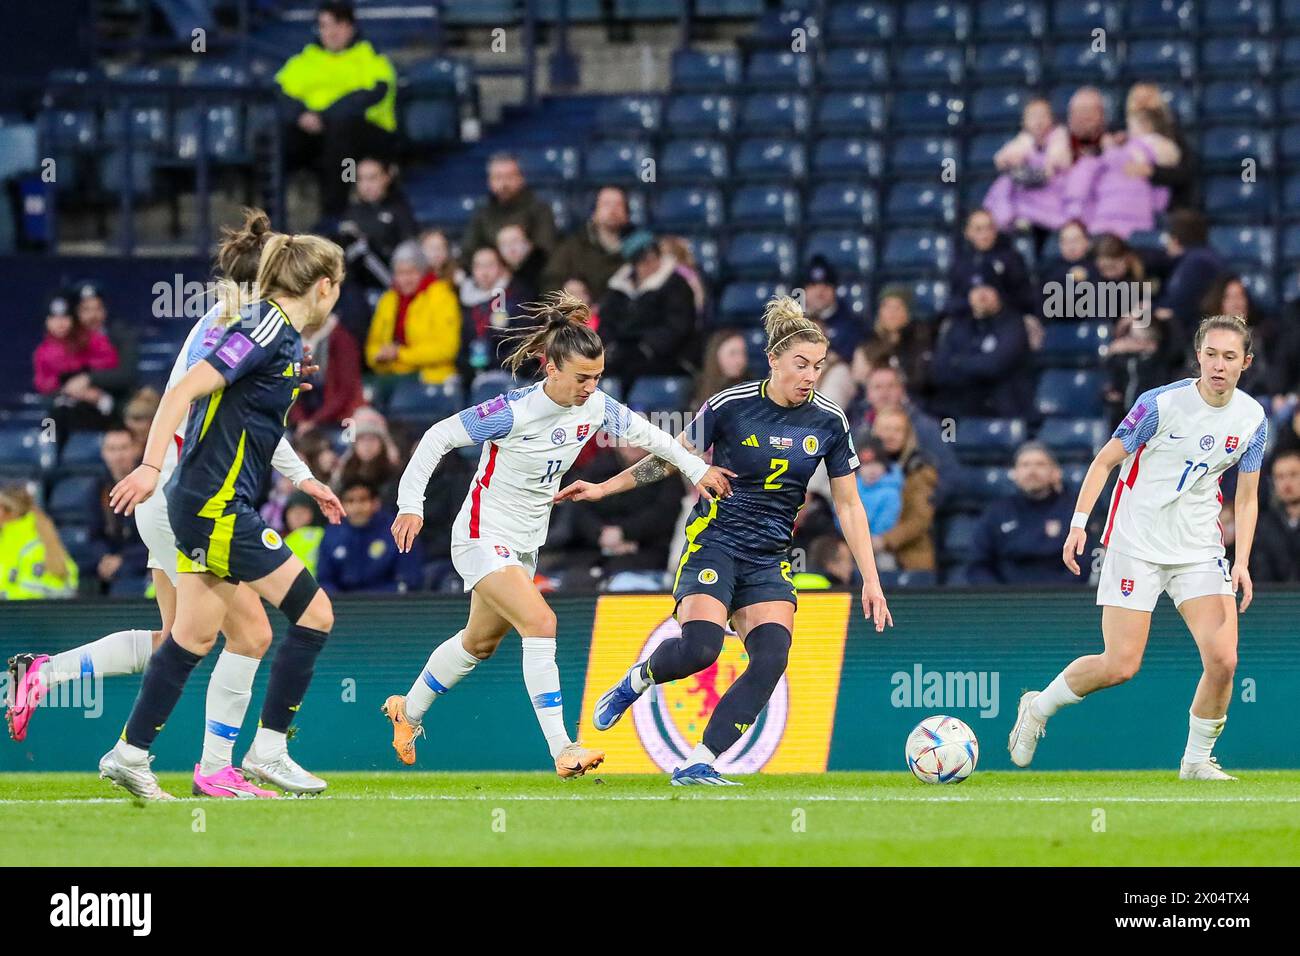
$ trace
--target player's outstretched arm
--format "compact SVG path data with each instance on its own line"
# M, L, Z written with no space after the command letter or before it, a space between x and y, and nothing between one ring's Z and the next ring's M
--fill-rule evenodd
M497 428L491 412L478 413L492 404L485 404L448 417L430 427L422 437L403 472L398 489L398 515L391 528L394 539L401 553L409 552L423 524L425 494L430 478L444 456L454 448L470 446L478 441L501 437L510 430L513 419L507 415ZM479 437L472 436L465 424L467 415L473 421L476 414L483 423ZM508 405L502 402L500 408L508 412Z
M880 582L872 545L869 522L857 490L856 475L850 474L830 478L833 504L846 542L850 548L863 581L862 598L864 615L870 616L878 633L883 632L885 626L892 626L893 622Z
M1112 438L1103 447L1091 463L1078 493L1075 512L1071 528L1063 547L1062 557L1065 565L1075 574L1081 574L1077 556L1082 555L1086 544L1086 530L1084 526L1104 487L1111 471L1124 460L1128 453L1120 439Z
M135 507L154 493L168 446L172 441L177 429L185 419L192 403L211 394L226 385L226 380L212 364L201 361L194 366L171 388L164 393L152 423L141 465L116 484L110 494L110 505L116 513L133 514Z
M1249 563L1258 516L1258 492L1260 471L1251 471L1239 471L1235 499L1234 519L1235 523L1235 542L1234 563L1231 573L1231 581L1234 593L1241 595L1240 611L1244 612L1253 600L1253 584L1249 572Z
M286 438L282 436L272 455L272 465L281 474L290 479L294 486L314 499L320 508L322 513L331 524L339 524L347 514L333 490L323 481L316 479L307 465L298 455Z

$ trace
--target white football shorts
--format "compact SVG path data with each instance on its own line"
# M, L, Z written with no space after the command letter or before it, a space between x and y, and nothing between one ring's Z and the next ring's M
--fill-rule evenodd
M1189 599L1209 595L1232 595L1230 568L1226 558L1213 558L1185 564L1159 564L1108 549L1104 558L1098 586L1096 604L1152 612L1162 592L1167 592L1176 607Z
M505 544L484 539L465 541L453 540L450 551L454 568L463 580L465 592L470 592L482 578L502 568L512 565L522 566L531 581L536 572L538 552L519 553Z

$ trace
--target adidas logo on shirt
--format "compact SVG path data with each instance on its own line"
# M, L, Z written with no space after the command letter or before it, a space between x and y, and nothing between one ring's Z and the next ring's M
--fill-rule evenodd
M759 447L759 443L755 434L752 434L742 442L743 445L751 447Z

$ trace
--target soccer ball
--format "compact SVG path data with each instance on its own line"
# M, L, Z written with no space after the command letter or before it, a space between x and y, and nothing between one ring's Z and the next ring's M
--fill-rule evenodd
M906 758L908 767L919 780L928 783L948 784L965 780L974 770L978 760L978 741L968 725L956 718L944 714L925 718L908 736L906 744Z

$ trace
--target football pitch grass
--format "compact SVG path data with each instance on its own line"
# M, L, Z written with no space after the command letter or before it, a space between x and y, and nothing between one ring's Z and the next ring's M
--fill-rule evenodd
M743 788L672 788L664 776L599 774L566 783L544 773L329 773L329 794L315 798L245 801L190 798L168 804L135 802L91 773L12 773L0 775L0 856L9 866L222 865L472 866L491 865L705 866L714 865L858 865L1267 866L1300 864L1300 771L1244 771L1239 782L1180 782L1172 771L979 773L959 785L928 786L903 772L743 777ZM176 796L189 795L189 777L162 773L162 785Z

